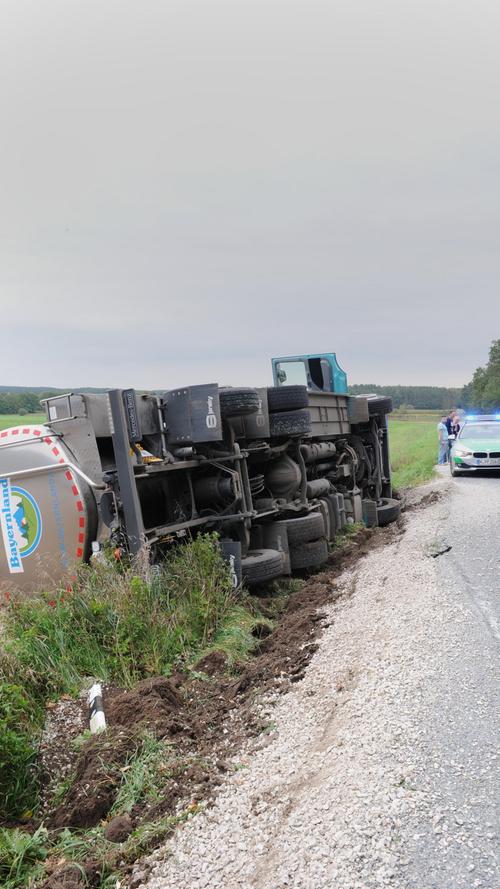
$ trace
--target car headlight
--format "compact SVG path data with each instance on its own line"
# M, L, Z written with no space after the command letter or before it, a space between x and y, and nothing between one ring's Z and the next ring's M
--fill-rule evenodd
M472 456L473 452L471 450L461 447L456 447L452 450L454 451L454 455L461 457L467 457Z

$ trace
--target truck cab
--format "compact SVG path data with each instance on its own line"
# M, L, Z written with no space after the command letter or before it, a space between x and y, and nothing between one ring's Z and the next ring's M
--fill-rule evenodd
M271 359L274 384L277 388L304 384L308 391L312 436L320 441L331 440L337 450L339 467L347 475L332 479L334 486L346 497L348 512L355 521L363 520L367 524L383 524L399 515L399 505L392 497L391 475L387 416L393 410L390 397L372 395L352 396L348 394L347 375L340 365L334 352L326 352L277 357Z
M314 354L272 358L272 365L274 386L293 385L305 385L310 391L326 391L341 395L347 395L347 376L344 370L340 367L335 353Z

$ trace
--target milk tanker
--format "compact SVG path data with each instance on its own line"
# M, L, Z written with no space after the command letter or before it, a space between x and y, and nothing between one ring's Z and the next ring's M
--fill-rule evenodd
M347 379L333 353L272 359L274 386L262 388L230 388L211 383L169 390L160 395L115 389L105 394L69 394L45 400L46 420L42 425L27 424L0 432L0 588L4 591L54 589L71 578L77 565L108 544L124 553L137 554L146 544L150 559L160 560L167 547L204 531L218 531L223 553L232 566L234 581L257 585L294 571L315 568L327 560L328 544L347 521L384 525L399 516L399 503L392 498L386 415L393 409L389 397L347 396Z

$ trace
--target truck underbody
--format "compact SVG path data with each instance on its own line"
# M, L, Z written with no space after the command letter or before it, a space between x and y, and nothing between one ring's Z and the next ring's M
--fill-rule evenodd
M355 397L334 390L336 375L317 371L330 369L332 356L298 356L307 369L306 385L283 385L284 372L273 362L276 386L264 388L222 388L215 384L190 386L156 395L116 389L104 394L70 394L46 400L47 424L6 429L0 438L0 478L4 551L0 553L0 581L5 588L40 589L59 585L73 571L77 562L88 559L106 543L133 556L146 546L151 559L159 560L167 547L203 531L217 531L223 552L232 566L235 585L242 579L249 585L264 583L275 577L318 566L328 558L328 542L348 522L386 524L399 516L399 504L392 498L386 416L392 408L389 398Z

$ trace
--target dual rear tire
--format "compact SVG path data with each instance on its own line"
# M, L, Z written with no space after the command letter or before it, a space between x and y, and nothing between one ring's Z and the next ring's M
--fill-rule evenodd
M279 551L272 549L257 549L255 550L250 550L247 555L241 560L242 574L243 582L250 586L262 584L266 583L279 576L283 573L283 560L282 555Z
M280 522L280 527L284 526L288 543L291 571L297 571L316 568L325 563L328 557L328 544L325 534L325 526L323 515L319 512L313 512L306 515ZM264 584L282 575L285 567L284 560L286 555L276 549L261 548L249 551L241 561L243 582L248 586L256 586Z
M321 512L312 512L307 515L291 519L286 521L286 527L290 558L290 566L292 571L316 568L325 563L328 557L328 544L325 534L325 522Z
M306 386L294 385L279 387L268 387L267 392L271 438L280 438L305 435L311 433L311 420L308 408L308 395Z

